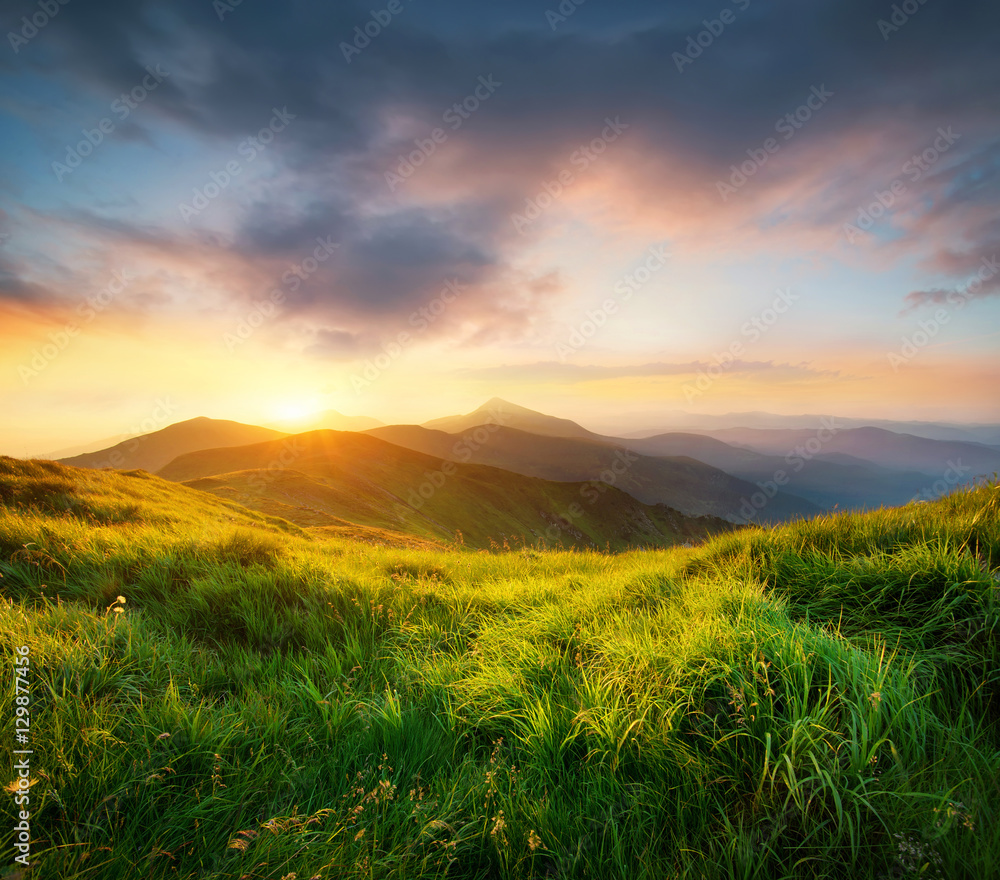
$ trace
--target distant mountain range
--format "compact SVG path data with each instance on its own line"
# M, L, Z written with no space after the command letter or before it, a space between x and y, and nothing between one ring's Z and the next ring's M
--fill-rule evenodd
M823 415L803 415L789 416L757 411L711 415L691 413L684 411L674 410L665 412L659 420L659 427L624 432L623 436L631 438L643 438L665 433L681 431L690 433L714 435L717 431L734 428L806 430L815 431L827 416ZM1000 445L1000 424L963 424L943 422L901 421L836 417L836 422L844 428L874 427L897 433L932 439L980 443L988 445Z
M531 544L541 539L549 546L607 547L660 546L730 528L725 520L690 519L663 505L647 506L619 489L589 483L547 481L473 464L458 464L410 450L364 433L317 431L242 447L205 450L183 454L159 471L159 475L305 526L322 527L352 523L452 541L460 532L464 541L479 547L508 540Z
M845 456L896 471L913 470L937 477L951 466L960 463L974 475L991 473L1000 470L1000 447L960 441L935 440L895 432L875 427L836 429L828 439L822 439L821 450L814 455L832 460ZM787 455L796 449L815 440L817 432L812 430L730 428L710 432L711 436L728 444L741 446L772 455Z
M497 413L511 413L505 424L516 428L527 424L534 433L570 438L582 438L626 448L650 457L689 457L718 469L756 487L761 483L769 486L785 480L760 517L763 522L786 514L779 499L782 491L824 508L874 508L901 504L944 484L951 487L1000 470L1000 448L977 443L926 439L873 427L847 428L857 420L823 417L800 417L816 421L814 427L796 429L730 428L704 432L668 433L642 438L609 437L596 434L571 421L550 417L495 399L471 414L427 423L423 426L444 425L446 430L465 431L473 422L494 419Z
M731 427L624 438L597 434L571 420L554 417L495 398L470 413L437 419L422 425L382 425L375 420L328 411L312 420L314 424L352 426L351 430L319 430L290 434L275 429L201 417L116 443L104 449L60 459L63 464L94 468L143 469L307 527L334 530L370 530L431 541L452 540L459 531L476 547L509 538L578 547L654 545L695 538L746 521L769 523L815 515L825 510L904 504L916 496L929 497L1000 469L1000 447L964 440L919 437L874 426L846 427L849 420L827 419L825 427Z
M367 432L395 444L454 461L464 461L490 465L520 474L562 481L596 480L621 489L647 504L664 503L689 515L713 515L735 520L747 500L760 491L757 486L689 456L650 456L639 454L613 438L542 435L491 423L486 427L480 426L456 435L417 426L388 426ZM759 522L775 522L822 512L817 504L779 491L758 514ZM512 418L511 422L523 424L526 419ZM494 406L493 412L504 412Z
M754 484L786 479L785 489L826 509L838 506L843 509L873 508L903 504L935 482L931 476L916 469L888 469L863 458L815 454L809 440L821 443L814 432L807 432L795 442L775 444L777 454L764 453L755 449L726 443L713 437L695 434L673 433L640 440L623 440L632 449L650 455L689 455ZM903 439L906 435L892 435Z

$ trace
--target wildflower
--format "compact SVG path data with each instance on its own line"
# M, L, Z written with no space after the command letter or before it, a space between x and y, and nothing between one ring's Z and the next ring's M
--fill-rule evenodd
M501 835L505 828L506 824L503 813L503 811L500 811L497 816L494 817L493 826L490 832L491 837L496 839L498 835Z

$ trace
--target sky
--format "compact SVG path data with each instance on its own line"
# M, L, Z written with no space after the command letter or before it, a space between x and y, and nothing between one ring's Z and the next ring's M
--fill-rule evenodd
M267 424L325 409L409 423L473 409L494 395L606 430L650 428L669 411L811 413L908 420L1000 422L1000 7L966 0L730 2L368 0L364 3L105 0L12 0L0 19L0 387L4 408L0 453L30 455L204 415Z

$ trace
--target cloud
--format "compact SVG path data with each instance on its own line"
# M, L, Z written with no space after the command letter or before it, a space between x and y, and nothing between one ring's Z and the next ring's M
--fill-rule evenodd
M536 3L517 2L471 14L461 3L410 5L349 65L338 48L371 13L364 3L237 6L220 21L211 4L200 0L169 4L111 0L100 4L69 3L34 42L0 64L56 83L67 92L106 100L140 82L147 65L159 63L172 72L143 109L141 125L148 140L121 138L150 174L195 150L227 150L265 123L273 107L288 107L297 117L268 153L267 186L227 205L235 221L224 229L211 211L184 229L164 204L157 226L91 215L88 247L121 247L117 254L160 254L188 286L206 278L217 295L243 304L310 256L318 238L333 237L342 247L286 295L285 314L369 340L433 300L449 278L468 290L429 331L467 344L528 337L562 289L535 253L548 234L571 223L603 225L656 240L675 236L688 251L760 252L827 253L846 222L939 124L968 133L951 161L911 187L912 201L889 222L905 236L868 245L873 259L889 264L937 248L944 266L950 252L983 255L1000 197L995 174L1000 148L982 137L994 124L1000 65L993 39L1000 21L997 4L980 0L927 4L887 41L878 29L879 10L860 0L799 5L786 0L753 2L681 73L672 59L703 26L703 4L627 2L608 10L580 8L569 26L553 31ZM512 229L509 217L566 168L576 181L526 236ZM404 184L390 191L384 174L438 126L448 136ZM722 201L716 186L773 136L781 146L732 198ZM631 128L588 169L573 164L574 151L598 138L607 117L618 117ZM483 106L451 129L444 117L487 74L501 84ZM774 127L822 85L834 96L787 140ZM9 275L0 297L44 296ZM47 213L84 225L81 217L42 198ZM69 257L61 265L86 285L86 273ZM36 8L27 0L15 0L13 20ZM908 305L934 296L930 286L907 297ZM178 286L159 279L165 298L177 297ZM53 137L76 137L86 119ZM190 186L205 182L201 171L191 174Z
M348 361L355 360L378 346L378 339L365 339L362 335L339 329L320 328L316 332L316 342L306 349L306 353L336 361Z

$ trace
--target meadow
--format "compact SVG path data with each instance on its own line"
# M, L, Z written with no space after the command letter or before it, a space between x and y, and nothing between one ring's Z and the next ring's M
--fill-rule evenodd
M139 471L116 473L0 458L0 640L3 743L14 743L15 660L22 645L30 658L31 870L14 863L16 775L0 803L1 876L14 878L521 878L985 878L998 875L1000 844L1000 482L989 483L928 503L732 532L691 548L606 552L389 545L310 530Z

